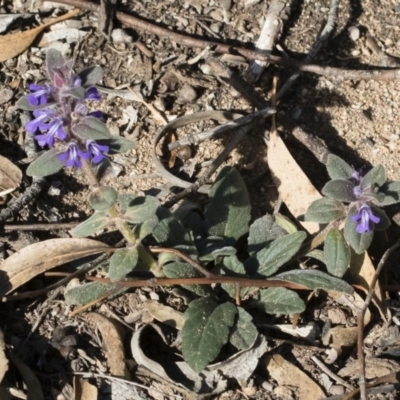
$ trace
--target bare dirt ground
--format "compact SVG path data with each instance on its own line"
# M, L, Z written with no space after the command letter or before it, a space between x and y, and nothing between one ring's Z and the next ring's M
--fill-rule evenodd
M45 78L45 51L50 46L58 48L76 59L76 71L95 64L105 69L101 86L107 89L100 104L112 133L138 140L138 147L128 153L112 157L113 172L105 180L120 192L153 193L165 190L164 181L155 168L152 158L153 139L162 124L143 102L134 101L126 87L141 91L148 103L169 119L205 110L222 110L243 113L254 112L253 106L228 84L214 75L205 75L201 62L188 64L200 51L141 30L136 31L115 21L114 32L110 41L96 31L98 19L95 13L85 11L73 19L63 22L58 32L68 29L81 37L55 40L42 35L21 55L0 64L0 128L1 154L25 169L21 162L26 156L23 149L25 135L22 112L15 107L16 100L26 92L27 84ZM326 182L325 167L291 135L293 127L300 126L309 134L322 139L328 149L356 167L367 169L374 165L383 164L390 180L400 180L400 115L399 110L400 81L350 80L303 73L281 100L277 109L277 128L295 158L318 189ZM35 373L46 399L72 399L73 372L110 373L104 344L96 328L83 315L69 316L70 308L63 302L62 289L54 293L2 304L0 322L6 345L18 350L17 355ZM400 4L393 0L340 1L337 24L332 36L314 60L317 64L349 69L368 69L394 66L400 58ZM218 0L119 1L119 9L161 26L192 36L252 48L258 37L270 1ZM87 183L81 171L64 170L48 179L44 190L38 198L7 223L74 222L82 220L92 212L87 202ZM258 126L246 137L223 164L236 166L247 182L255 218L273 211L279 196L268 172L264 134L271 126ZM367 378L371 379L399 371L399 292L391 292L386 295L393 316L387 323L380 318L378 310L372 309L372 321L366 331L365 345L368 362L375 367ZM318 38L330 8L330 1L295 0L279 42L281 49L276 54L302 60ZM151 298L184 312L185 302L169 290L145 288L99 303L95 309L123 322L128 344L131 332L153 319L142 303ZM327 397L344 398L345 387L328 376L311 361L313 354L324 360L326 348L285 335L268 331L269 348L283 355L321 386ZM250 382L240 385L234 381L220 399L305 399L292 385L276 383L261 365ZM55 3L19 0L11 2L7 0L0 2L1 14L30 14L8 26L7 33L35 26L44 18L61 14L67 7ZM127 397L113 395L110 384L103 379L91 379L100 388L99 399L158 399L184 395L167 383L142 372L133 376L133 381L143 384ZM322 295L311 300L300 322L314 324L320 331L328 319L335 325L350 327L355 325L354 317L346 307L338 308ZM55 237L69 237L68 230L26 231L14 230L1 233L2 254L6 257L32 243ZM348 384L357 387L356 349L352 347L328 367ZM193 147L194 178L201 172L201 165L215 158L228 141L222 137ZM272 76L277 74L281 85L296 71L292 68L271 65L254 86L258 93L268 100L271 96ZM399 228L395 222L385 235L379 235L373 246L371 256L376 264L385 250L399 237ZM12 398L28 398L21 376L14 367L6 376L8 384L13 387ZM49 276L39 276L20 289L19 293L44 288L60 278ZM399 284L398 260L389 264L382 279L389 284ZM369 399L397 399L400 395L388 382L385 389L375 391ZM225 63L242 76L250 62L242 56ZM178 160L171 172L189 180L179 169L184 163ZM204 122L190 128L195 132L203 131L208 125ZM387 211L395 220L400 208L393 206ZM113 234L105 234L102 239L115 243ZM177 133L182 137L192 131L183 129ZM290 322L289 318L276 318L275 322ZM28 178L24 178L23 185L29 186ZM148 348L158 347L149 341Z

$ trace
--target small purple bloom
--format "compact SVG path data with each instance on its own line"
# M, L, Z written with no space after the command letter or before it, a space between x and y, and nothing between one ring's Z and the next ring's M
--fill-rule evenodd
M92 111L94 112L90 112L86 115L91 116L99 119L103 118L104 115L103 112L99 111Z
M109 146L99 144L94 141L88 141L87 144L87 148L90 153L92 156L92 162L96 164L100 162L101 160L105 158L105 153L108 153L109 149Z
M97 101L101 99L101 95L97 89L96 87L91 87L86 91L85 95L85 99L88 100L95 100Z
M26 129L28 133L34 134L38 129L41 130L45 130L50 128L49 124L44 122L53 116L53 111L49 109L44 109L42 110L36 110L32 113L36 118L30 121L25 124L25 129Z
M380 222L380 218L372 213L372 211L369 205L365 203L363 203L356 214L351 217L351 220L354 222L361 221L357 225L356 230L359 234L370 232L372 231L373 227L371 229L370 222L371 221L376 224Z
M47 145L53 148L55 141L56 136L58 139L63 140L67 137L67 133L63 130L63 123L61 119L60 118L56 118L50 122L49 124L49 128L47 133L42 135L36 135L35 138L40 146L43 147Z
M46 104L48 100L48 96L49 96L53 88L49 85L45 84L41 85L31 84L30 83L29 88L33 93L32 93L26 96L30 104L35 106L37 105L41 105Z
M68 149L64 152L59 154L58 157L60 160L64 162L65 166L70 167L75 166L76 168L80 168L82 167L82 163L81 159L88 160L90 157L90 153L88 150L87 152L80 150L78 144L74 142L73 142L68 145Z
M361 177L361 172L354 169L353 168L352 174L352 178L357 182L355 183L359 183L361 181L362 175Z

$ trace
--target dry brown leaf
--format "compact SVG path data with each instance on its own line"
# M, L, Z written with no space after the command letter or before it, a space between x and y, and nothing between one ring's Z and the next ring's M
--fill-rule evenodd
M116 321L97 313L90 313L86 315L90 321L94 322L102 335L104 343L111 375L130 380L131 378L125 362L125 356L122 335L123 330L121 325Z
M83 238L66 238L62 239L52 239L30 245L24 248L3 261L0 267L0 297L5 295L12 291L36 276L52 268L77 259L104 252L109 252L114 250L110 246L94 240Z
M17 188L20 184L22 179L22 171L14 164L6 158L0 155L0 190L4 190L13 189Z
M41 385L38 379L28 366L26 366L15 354L9 353L9 357L12 362L18 370L22 377L26 385L27 389L27 400L45 400L41 387Z
M75 9L62 16L53 19L48 22L33 29L8 35L0 36L0 62L2 62L12 58L18 55L27 49L31 44L39 33L51 25L65 20L75 16L79 13L79 9Z
M166 306L154 300L149 300L144 302L144 306L149 313L157 320L176 329L181 330L183 326L184 322L184 317L182 313L172 308L173 307Z
M3 333L0 328L0 384L2 381L4 376L8 369L8 361L5 354L4 349L5 351L5 346Z
M298 218L303 216L311 202L322 197L293 158L281 138L276 132L271 132L267 155L268 159L268 164L272 174L273 179L284 202L294 217ZM375 269L367 253L361 257L352 257L352 264L350 267L350 272L358 284L367 292L375 272ZM376 285L375 296L375 303L379 309L382 316L386 319L386 309L382 303L382 292L378 281ZM315 233L319 231L319 224L299 220L303 227L311 234Z
M73 382L74 400L97 400L98 398L98 389L93 385L92 385L88 382L75 376L74 375Z
M400 369L399 363L395 361L380 358L372 357L366 357L365 364L366 362L366 379L370 380L388 375L392 373L397 373ZM341 377L349 377L352 379L357 379L359 376L359 360L353 359L347 363L345 367L341 369L337 374Z
M326 397L321 388L310 378L298 368L283 358L282 356L277 354L264 358L263 360L270 376L277 381L280 386L293 386L297 387L298 399L301 400L318 400Z

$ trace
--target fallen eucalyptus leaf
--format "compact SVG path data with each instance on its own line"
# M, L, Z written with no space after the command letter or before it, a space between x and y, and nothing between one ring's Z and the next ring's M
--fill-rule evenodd
M3 261L0 267L0 296L3 296L27 282L34 277L50 269L74 260L100 253L113 251L112 247L97 241L89 239L76 239L65 238L63 239L51 239L30 245L24 248Z
M0 57L0 62L2 62L12 58L18 55L27 49L35 39L37 35L41 32L46 28L55 23L63 21L67 19L75 16L79 13L80 9L75 9L62 16L53 19L48 22L33 29L8 35L0 36L0 46L1 50Z

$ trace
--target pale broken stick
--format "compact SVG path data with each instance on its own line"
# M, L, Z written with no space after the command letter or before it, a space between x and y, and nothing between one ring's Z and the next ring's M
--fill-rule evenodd
M288 19L293 0L272 0L269 7L259 38L256 44L256 50L266 52L266 54L271 54L276 42L282 33L283 21ZM264 60L253 60L245 73L245 77L248 82L253 83L258 80L265 69L270 64Z

